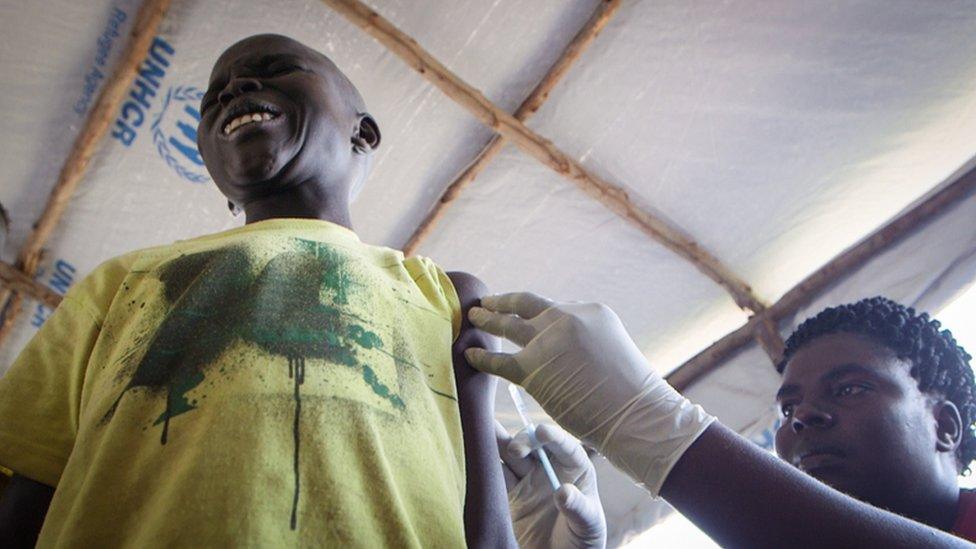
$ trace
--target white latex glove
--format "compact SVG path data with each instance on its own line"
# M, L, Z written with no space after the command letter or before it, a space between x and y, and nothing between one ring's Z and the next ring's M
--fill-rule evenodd
M598 492L595 470L582 446L567 433L555 426L543 424L536 428L536 439L547 452L557 476L564 484L554 493L541 463L530 453L533 449L527 431L522 430L514 438L496 421L496 438L503 463L510 508L516 538L521 549L578 548L602 548L606 547L607 525Z
M678 393L656 373L632 341L616 314L605 305L589 303L557 303L530 293L516 293L481 298L482 306L469 310L469 318L475 326L525 347L515 354L489 352L475 348L466 350L466 358L473 367L522 385L557 423L604 454L609 460L656 496L673 465L714 419Z

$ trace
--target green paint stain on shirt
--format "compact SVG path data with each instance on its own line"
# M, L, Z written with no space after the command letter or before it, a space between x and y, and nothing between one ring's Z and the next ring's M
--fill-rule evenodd
M301 239L292 239L293 249L277 255L259 270L245 248L234 247L182 256L168 263L158 273L170 309L160 324L122 393L105 416L106 420L112 416L122 398L130 389L141 387L165 393L165 409L152 425L162 424L161 443L166 445L171 419L195 410L198 401L189 401L187 394L205 382L207 369L235 340L247 341L282 359L293 382L294 416L292 427L294 439L294 497L290 522L292 530L296 528L299 491L298 453L300 445L301 386L306 376L306 360L312 358L358 370L365 385L376 395L402 411L405 407L403 399L381 381L372 367L358 360L358 351L375 349L387 355L382 338L367 328L365 320L341 309L357 291L369 291L356 277L343 253L322 243Z
M158 275L171 308L155 333L120 398L130 389L140 387L165 391L166 408L156 421L157 425L194 409L185 396L204 381L206 368L235 340L244 340L286 360L316 358L362 371L363 380L373 393L400 409L405 406L402 398L379 380L372 368L358 360L357 350L383 349L382 338L366 327L363 319L342 310L352 294L365 288L349 267L347 258L338 250L319 242L293 238L293 250L279 254L259 270L245 248L235 247L182 256L164 265ZM114 405L107 415L114 413Z

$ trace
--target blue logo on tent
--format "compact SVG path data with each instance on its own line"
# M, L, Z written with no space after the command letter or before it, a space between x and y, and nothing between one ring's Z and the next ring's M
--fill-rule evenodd
M196 183L204 183L210 180L196 146L196 130L200 117L198 106L204 92L193 86L176 86L168 88L159 108L150 125L154 146L159 155L181 178ZM176 49L161 37L156 37L150 46L148 54L142 65L116 120L111 136L129 148L137 137L149 114L161 98L162 82L166 76Z
M63 259L58 259L54 264L50 276L47 280L47 285L58 294L62 296L66 294L69 288L74 281L77 270L75 266L69 262ZM37 303L35 312L31 320L31 325L38 329L42 325L51 313L52 309L41 303ZM40 272L37 277L42 277L44 273Z
M193 86L176 86L168 89L160 110L154 119L151 128L154 145L160 157L182 178L195 183L205 183L209 180L203 161L197 148L197 127L201 117L198 107L205 92Z
M139 128L143 125L147 118L146 114L151 108L157 97L157 93L170 65L170 58L175 54L175 50L170 44L160 37L156 37L150 47L147 57L143 62L127 98L120 110L111 135L126 147L130 147L138 135Z

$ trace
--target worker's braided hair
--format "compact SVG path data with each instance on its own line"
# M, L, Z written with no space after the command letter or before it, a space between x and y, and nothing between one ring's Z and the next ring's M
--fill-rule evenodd
M964 430L961 443L956 453L960 471L968 472L970 463L976 458L976 433L973 428L976 417L976 383L969 363L971 356L959 345L948 330L940 330L940 323L925 313L917 314L915 310L904 306L883 297L873 297L853 303L828 308L802 323L786 341L783 357L777 366L777 371L782 373L788 361L800 348L821 336L841 332L865 335L892 349L899 358L906 359L912 363L910 375L917 380L920 391L940 396L954 403L960 412Z

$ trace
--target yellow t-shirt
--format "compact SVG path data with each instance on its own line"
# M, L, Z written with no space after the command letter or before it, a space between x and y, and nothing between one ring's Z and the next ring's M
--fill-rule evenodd
M108 261L71 290L0 382L0 465L57 488L38 542L43 546L287 546L438 547L463 545L464 455L450 349L460 327L459 299L444 272L427 259L404 259L399 251L365 245L348 229L319 220L275 219L163 247L139 251Z

